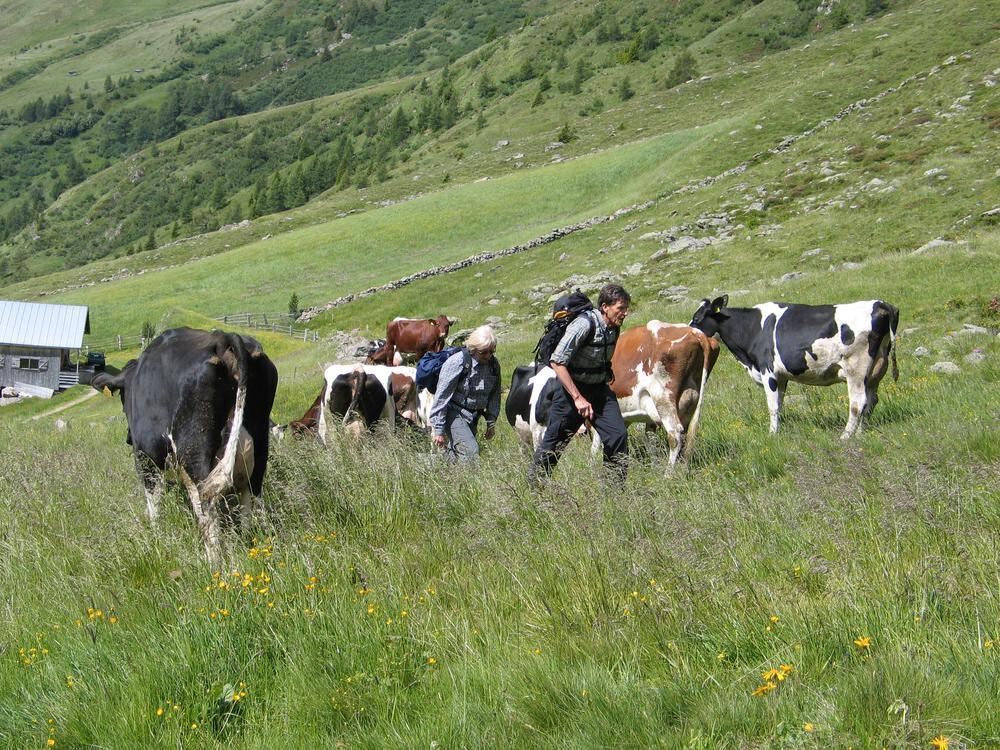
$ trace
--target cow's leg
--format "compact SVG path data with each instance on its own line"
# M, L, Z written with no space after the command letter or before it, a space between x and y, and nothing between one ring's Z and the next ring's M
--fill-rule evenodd
M198 519L198 523L209 564L213 570L221 570L222 564L220 533L219 499L215 498L202 502L201 507L202 514Z
M239 529L241 534L244 538L248 537L251 529L255 498L248 487L244 487L239 494Z
M647 393L642 399L642 407L650 421L647 425L647 431L654 431L660 426L666 433L669 451L668 456L668 471L676 465L683 450L686 438L686 431L678 413L677 404L669 392L658 394L655 398Z
M145 494L147 517L151 525L155 527L158 518L160 505L164 491L165 480L162 474L148 457L143 454L136 454L135 461L137 472Z
M597 430L591 430L592 439L591 452L591 456L592 460L596 460L602 449L603 445L601 438Z
M780 418L780 412L785 392L787 385L787 381L771 373L765 373L764 382L764 388L770 415L770 433L775 435L778 431Z
M849 374L847 380L849 403L849 419L840 439L845 440L850 439L861 428L863 417L868 407L867 400L867 390L864 376Z
M200 490L189 474L182 467L178 467L179 477L188 494L193 514L196 520L210 567L214 570L221 570L222 562L219 527L219 510L218 505L222 498L203 498Z

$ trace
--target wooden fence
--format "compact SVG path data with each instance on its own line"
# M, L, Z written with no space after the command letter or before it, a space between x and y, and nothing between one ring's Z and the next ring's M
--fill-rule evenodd
M258 330L266 330L286 334L291 337L300 339L305 342L316 342L320 339L318 333L304 328L297 328L293 326L295 319L288 313L260 313L242 312L213 318L226 325L238 326Z

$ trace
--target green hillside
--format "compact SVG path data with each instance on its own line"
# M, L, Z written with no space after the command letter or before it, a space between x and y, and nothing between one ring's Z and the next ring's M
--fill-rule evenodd
M810 36L827 37L840 22L790 2L643 4L406 3L372 4L359 0L340 6L267 5L259 9L235 3L187 9L145 25L106 27L113 15L96 17L89 35L79 30L74 54L41 44L24 50L7 40L14 64L0 83L0 155L6 167L0 186L0 275L11 281L166 244L172 240L296 207L327 216L358 207L357 191L409 195L461 177L472 166L506 173L518 162L505 152L481 165L475 157L514 132L542 147L562 133L578 138L571 150L599 148L635 138L627 128L642 104L642 127L674 130L720 117L686 105L682 83L692 77L722 75L734 89L733 63L767 58ZM885 12L880 3L850 5L849 15L859 21ZM732 108L755 98L753 92L733 90L712 109ZM675 120L674 98L687 122ZM949 38L933 42L950 49Z
M845 388L790 388L779 435L769 436L764 396L726 350L712 373L691 464L667 474L665 445L634 428L626 491L609 489L583 445L574 446L541 492L526 485L527 457L505 423L473 473L433 461L420 437L378 435L324 447L288 439L272 446L262 512L250 540L227 536L227 569L208 571L180 491L169 491L157 529L146 523L118 399L84 398L87 388L0 408L0 747L654 747L695 749L999 748L1000 599L997 592L1000 453L1000 3L941 0L806 2L377 2L97 6L92 16L39 0L22 0L0 9L1 298L89 305L93 343L179 325L211 326L224 313L283 311L294 293L320 342L255 331L280 371L274 421L298 418L317 395L325 363L349 359L354 342L381 335L392 316L453 315L461 328L493 322L505 376L530 354L557 292L617 280L634 294L630 327L654 319L687 323L702 298L727 293L735 306L778 300L815 304L881 298L899 307L899 381L885 380L868 429L847 444L838 439L848 413ZM334 300L486 253L488 258L329 307ZM69 82L73 99L56 116L25 122L23 108L61 96ZM56 122L101 113L76 136L55 135ZM136 350L111 351L108 362L120 367Z

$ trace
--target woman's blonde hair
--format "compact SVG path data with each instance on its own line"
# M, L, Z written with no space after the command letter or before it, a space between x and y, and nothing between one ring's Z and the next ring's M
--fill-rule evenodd
M468 349L476 351L483 351L495 349L497 341L496 333L490 325L483 325L473 330L467 338L465 344Z

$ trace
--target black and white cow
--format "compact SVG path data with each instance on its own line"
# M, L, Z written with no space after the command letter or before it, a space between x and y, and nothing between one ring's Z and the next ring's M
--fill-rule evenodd
M712 300L705 299L690 323L711 336L717 334L753 379L764 387L770 414L770 432L777 433L783 397L788 381L812 385L827 385L847 381L850 406L849 415L842 439L851 438L878 402L877 389L888 369L891 356L893 379L899 378L893 345L898 324L898 309L880 300L817 306L769 302L746 308L728 307L728 294Z
M525 446L533 450L539 443L547 427L549 412L556 388L560 387L554 371L549 367L536 368L533 364L519 366L515 369L505 405L505 416Z
M132 446L137 471L144 489L150 521L155 523L166 478L180 483L186 489L210 564L217 569L221 563L219 531L222 513L229 514L228 496L240 498L240 520L245 524L249 519L251 495L260 496L268 458L270 413L275 396L278 378L276 369L256 340L231 333L180 328L169 330L156 337L137 360L131 360L117 376L99 372L91 383L96 390L119 391L128 425L127 443Z
M318 396L302 417L287 425L295 434L314 433L325 443L330 433L329 423L332 417L356 437L381 422L393 430L397 422L422 429L427 426L433 396L426 391L418 392L415 382L415 368L357 364L353 365L331 365L324 371L324 384Z

